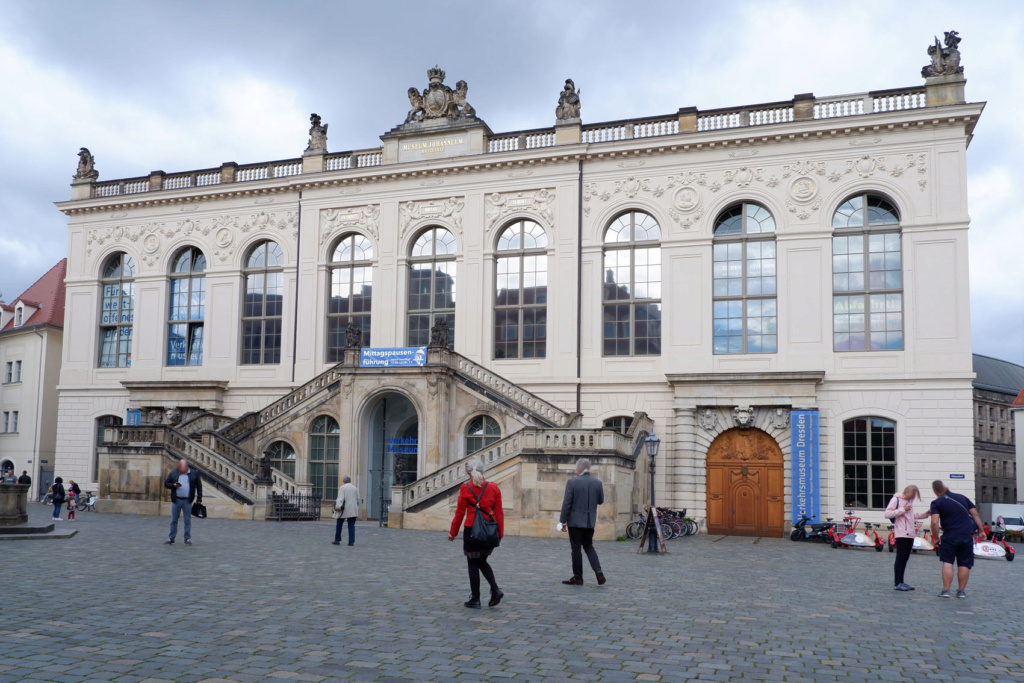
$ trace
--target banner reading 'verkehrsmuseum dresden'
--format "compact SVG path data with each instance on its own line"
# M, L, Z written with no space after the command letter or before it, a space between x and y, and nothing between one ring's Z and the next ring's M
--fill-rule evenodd
M819 415L817 410L793 410L791 414L792 501L792 520L796 523L802 514L806 514L812 522L820 522L819 453Z

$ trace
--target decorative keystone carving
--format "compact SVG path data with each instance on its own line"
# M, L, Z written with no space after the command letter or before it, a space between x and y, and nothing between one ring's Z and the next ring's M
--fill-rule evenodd
M436 66L427 72L429 83L421 95L415 87L409 89L410 110L404 123L408 124L428 119L453 118L475 118L476 114L475 109L465 100L469 85L463 80L458 81L454 91L443 83L446 73Z
M488 223L492 225L508 214L521 210L535 213L545 219L550 226L554 224L554 214L553 207L555 199L555 192L545 189L533 192L506 193L508 194L493 193L487 197L487 208L486 212Z
M927 48L927 52L932 62L921 69L921 73L924 78L962 74L964 69L960 64L960 53L957 47L961 41L957 31L949 31L944 33L944 47L936 36L933 44Z
M769 418L769 423L772 428L779 430L783 430L788 428L790 424L790 411L785 408L778 407L773 409L770 413Z
M78 154L79 160L77 170L73 180L97 180L99 173L94 169L95 159L88 149L82 146Z
M713 432L718 424L718 410L713 408L703 408L698 411L698 423L701 428L709 432Z
M362 207L328 209L321 211L320 234L320 244L322 245L331 237L341 230L347 228L356 228L364 231L374 238L378 239L379 229L380 205L367 205Z
M420 202L410 201L402 204L400 211L401 217L401 237L405 236L411 226L416 222L422 219L435 218L447 218L455 228L461 232L462 220L462 212L466 203L461 199L454 196L446 200L418 201Z
M755 416L755 410L749 406L739 406L734 408L733 415L735 424L742 429L747 429L753 425Z
M566 79L563 91L560 93L555 113L557 122L573 123L579 122L581 106L580 97L581 91L576 90L574 82L570 79Z

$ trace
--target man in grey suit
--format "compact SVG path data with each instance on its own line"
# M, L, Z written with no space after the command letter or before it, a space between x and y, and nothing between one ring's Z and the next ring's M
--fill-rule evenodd
M600 480L590 475L589 471L591 464L587 458L580 458L576 464L576 477L567 482L560 518L561 529L568 532L571 545L571 553L573 577L561 583L568 585L583 585L582 551L586 552L590 564L595 573L599 586L606 582L596 551L593 546L594 529L597 521L597 506L604 503L603 485Z

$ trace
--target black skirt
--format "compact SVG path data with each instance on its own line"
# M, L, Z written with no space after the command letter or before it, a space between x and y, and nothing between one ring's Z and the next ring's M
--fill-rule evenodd
M463 540L463 545L464 555L470 559L476 559L487 558L493 550L491 547L483 545L471 538L471 526L464 527Z

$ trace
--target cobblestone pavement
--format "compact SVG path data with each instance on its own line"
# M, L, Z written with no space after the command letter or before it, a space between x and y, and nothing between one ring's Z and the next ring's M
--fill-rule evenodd
M599 588L590 574L584 587L562 586L569 567L568 540L508 538L491 559L506 598L497 608L464 609L468 586L460 544L447 544L443 534L382 529L371 523L358 525L355 547L330 545L334 522L294 523L194 520L194 546L164 546L168 519L80 512L79 535L69 540L3 544L0 557L0 681L185 681L338 680L417 681L511 679L524 681L743 680L1011 680L1024 678L1020 638L1024 625L1020 608L1002 604L1002 595L1019 592L1024 562L978 561L965 601L937 599L939 562L932 556L912 556L907 574L913 593L892 591L892 555L769 539L694 537L671 541L667 556L636 555L634 542L596 544L610 581ZM48 514L48 508L32 504L32 518Z

